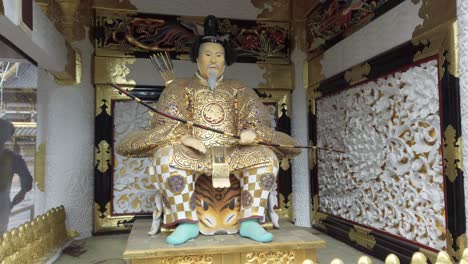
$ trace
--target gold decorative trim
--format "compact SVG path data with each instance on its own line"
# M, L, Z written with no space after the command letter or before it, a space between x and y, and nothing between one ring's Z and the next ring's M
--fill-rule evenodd
M422 1L422 3L418 13L419 17L423 19L423 23L416 26L413 32L413 39L440 25L447 21L452 20L456 18L456 0L448 0L444 1L432 0L412 0L416 5Z
M213 255L199 255L195 256L186 256L168 257L160 258L161 264L187 264L191 263L204 264L210 264L214 263L214 259Z
M458 42L458 24L455 20L451 25L450 29L448 33L448 39L446 43L448 54L446 58L448 62L448 69L450 74L457 78L460 76L459 71L459 62L458 51L459 47Z
M431 262L433 263L440 264L450 264L454 263L452 259L446 251L441 251L437 254L437 258L435 262Z
M466 233L463 234L458 237L457 238L454 245L454 242L453 237L450 232L447 232L447 250L449 255L453 258L458 260L462 259L463 254L463 250L466 248L467 244L467 240ZM458 249L455 252L454 247L454 246Z
M70 42L74 42L82 40L86 37L86 28L91 28L92 20L92 9L89 1L61 0L49 0L47 3L46 14L51 22L53 22L58 31L62 33L66 40Z
M290 13L291 7L290 5L291 1L285 0L250 0L253 6L258 9L257 16L257 20L290 21Z
M307 79L308 77L307 84L307 89L312 88L315 92L319 86L321 81L325 79L325 76L322 71L322 66L321 62L323 58L323 54L322 54L318 56L307 62Z
M323 220L326 220L328 216L328 215L319 211L319 201L318 196L319 195L315 194L313 200L313 205L312 220L312 224L324 230L328 229L327 228L323 223Z
M424 253L420 252L415 252L412 256L411 260L411 264L427 264L427 258ZM431 262L431 263L435 263L432 259ZM420 248L423 250L425 249ZM435 259L434 260L435 262Z
M453 184L458 175L457 168L463 172L463 167L462 138L460 137L456 140L456 131L452 125L449 125L444 132L444 145L443 147L445 171L447 177Z
M370 257L366 256L362 256L358 259L357 264L372 264L372 259L371 261Z
M130 100L128 97L120 93L110 85L96 85L96 113L95 111L96 116L100 114L103 108L105 108L106 113L110 116L111 116L112 110L112 106L111 101L114 100ZM131 90L134 89L131 87L126 89Z
M367 79L367 75L370 73L371 67L369 63L363 63L365 64L358 65L353 67L349 70L345 72L344 77L349 84L352 85L358 83Z
M65 244L68 239L65 224L65 220L66 216L64 206L51 209L46 213L37 217L32 222L27 222L3 234L0 246L0 262L5 264L22 263L44 263L51 257Z
M413 58L413 62L419 60L432 56L438 55L439 81L443 76L445 71L444 66L447 61L449 71L454 77L459 77L458 38L458 28L456 20L451 20L422 34L417 37L413 37L412 42L414 46L422 45L424 47L421 51L417 52Z
M284 158L283 160L282 158L280 165L281 169L283 169L285 171L289 169L290 167L290 159L286 158Z
M274 263L291 264L295 263L295 252L292 250L287 250L283 251L280 250L276 251L272 251L254 252L248 253L245 255L246 261L245 263L263 264L264 263Z
M77 231L73 229L67 229L66 232L68 237L73 238L75 238L80 236L80 233Z
M45 191L45 163L46 151L46 147L45 143L41 143L38 147L35 154L34 163L34 180L39 191L43 192Z
M257 64L258 68L265 71L262 77L264 82L258 84L258 88L271 89L279 89L294 90L294 69L293 65L287 64L289 65L273 64Z
M385 264L400 264L400 261L398 257L394 254L389 254L385 259Z
M130 73L129 65L133 65L136 61L136 58L132 57L123 58L109 57L105 57L95 56L95 65L94 76L95 84L103 84L112 83L125 86L129 86L134 87L137 83L133 80L127 78Z
M259 98L261 99L263 103L277 103L278 108L277 111L277 118L281 117L282 113L282 109L283 107L287 110L287 114L290 118L292 113L290 112L291 108L291 92L290 90L270 89L259 89L257 90L261 93L267 94L265 98Z
M111 216L110 206L110 202L108 202L105 207L105 212L101 213L100 209L100 205L97 203L94 204L94 232L105 232L124 231L128 231L132 228L124 225L123 222L129 221L133 219L133 216Z
M292 194L291 192L288 196L288 201L286 204L284 195L278 192L280 207L279 209L275 209L275 211L281 218L286 219L292 222L294 218L293 205L292 199Z
M371 250L375 247L376 243L375 237L369 234L372 230L365 228L355 225L354 224L354 228L349 231L348 235L350 239L350 240L355 242L361 246Z
M64 86L78 85L81 82L82 72L81 53L76 49L72 48L70 44L66 40L67 54L67 63L63 72L53 72L57 84Z
M103 140L98 144L98 148L95 149L95 155L96 165L98 166L98 170L102 173L105 173L109 168L109 163L111 162L111 158L110 145L104 140Z

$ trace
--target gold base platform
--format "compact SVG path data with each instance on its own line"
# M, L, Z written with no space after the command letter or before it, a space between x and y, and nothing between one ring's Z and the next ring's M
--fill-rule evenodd
M259 264L264 263L293 264L312 263L305 260L310 260L316 263L316 249L325 247L325 241L313 235L306 229L297 227L287 222L280 222L281 228L277 230L270 230L274 235L274 241L270 243L261 243L235 235L225 235L207 236L201 235L197 238L179 246L172 246L165 243L165 240L169 233L163 233L153 236L147 235L151 224L151 220L137 220L134 224L124 253L123 258L128 260L133 264L178 264L199 263L203 264L220 263L225 264L250 263Z

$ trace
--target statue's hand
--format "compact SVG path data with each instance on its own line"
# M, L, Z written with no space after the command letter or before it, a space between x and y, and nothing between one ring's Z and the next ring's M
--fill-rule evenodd
M242 145L249 145L255 142L256 136L257 138L256 133L250 130L243 130L240 135L240 139L239 143Z
M206 147L202 141L193 137L194 136L189 135L185 135L180 138L181 143L186 146L194 149L202 153L206 153Z

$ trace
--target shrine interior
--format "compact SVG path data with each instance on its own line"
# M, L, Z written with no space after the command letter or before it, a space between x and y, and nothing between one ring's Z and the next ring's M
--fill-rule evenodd
M12 263L401 263L468 263L466 230L468 197L464 169L468 164L468 1L457 0L121 0L0 0L0 196L0 263ZM200 57L191 59L191 51L198 41L224 45L221 77L203 73ZM176 217L190 209L201 234L176 246L166 241L182 223ZM242 234L243 222L252 218L274 238L264 243ZM189 131L209 148L208 154L185 142L183 136L172 142L179 131ZM167 157L177 169L164 184L162 159ZM215 36L209 36L204 21L208 15L216 16ZM259 204L263 213L252 217L245 211L253 204ZM255 133L256 139L243 144L245 130ZM208 89L206 98L195 93L198 84ZM234 115L237 132L223 123ZM190 182L190 196L175 195ZM206 144L215 138L227 143L222 147ZM261 175L262 167L271 163L273 170ZM236 53L232 66L228 63L231 48ZM259 174L250 184L246 172ZM261 199L248 194L263 190ZM197 175L181 175L182 168ZM169 198L164 187L176 194ZM235 92L220 92L232 86ZM211 127L196 122L205 120ZM264 132L259 124L271 129ZM166 109L162 116L155 111ZM188 107L181 111L177 104ZM243 177L233 172L240 169ZM223 181L227 188L218 188ZM169 154L163 152L170 145Z

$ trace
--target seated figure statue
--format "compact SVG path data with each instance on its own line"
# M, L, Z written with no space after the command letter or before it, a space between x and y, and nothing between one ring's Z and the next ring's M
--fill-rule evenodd
M275 144L294 145L295 141L290 136L274 130L266 108L254 91L237 81L222 79L226 65L231 65L235 57L228 41L219 40L216 33L217 23L215 17L209 16L205 21L205 34L196 39L192 51L192 60L198 64L198 70L191 79L175 79L165 88L156 105L157 109L177 117L189 120L188 125L167 118L155 113L149 130L136 131L125 137L119 145L117 151L122 155L136 157L153 156L153 172L156 176L157 181L155 185L159 192L164 213L163 224L167 226L178 226L165 242L173 245L182 244L199 235L198 217L196 212L195 191L195 182L201 174L210 176L214 187L228 187L230 183L229 176L233 175L239 179L241 191L239 219L239 235L261 242L269 242L273 240L273 235L265 230L259 223L264 217L269 194L275 183L278 170L278 158L292 157L299 154L300 150L287 147L271 147L255 144L256 140ZM191 122L227 132L223 134L191 126ZM239 141L227 134L240 135Z

